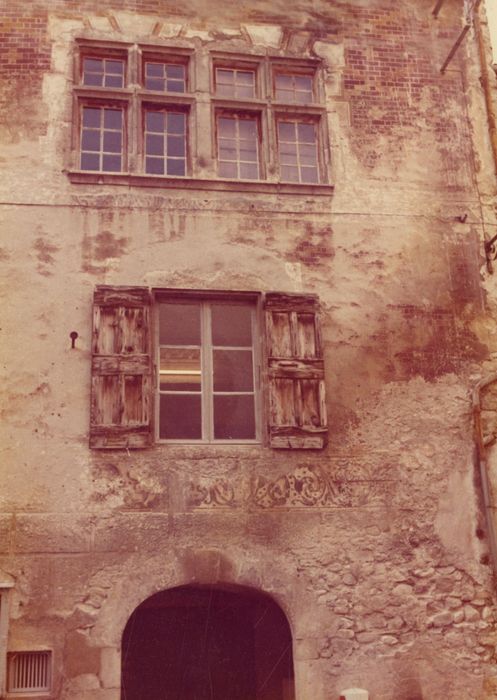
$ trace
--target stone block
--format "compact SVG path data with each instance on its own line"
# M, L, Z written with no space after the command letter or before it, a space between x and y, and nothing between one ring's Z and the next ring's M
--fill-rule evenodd
M120 649L113 647L105 647L101 649L100 662L100 677L103 688L120 688L121 682L121 653Z
M94 547L97 552L141 552L145 551L157 552L170 546L169 537L169 520L167 514L143 513L131 513L121 513L111 517L103 519L97 522L94 537Z
M12 524L12 515L8 514L2 514L0 517L0 553L5 554L9 552L11 544Z
M16 553L77 553L90 551L90 536L91 526L89 518L77 514L59 513L51 513L49 514L23 514L16 516L15 529L13 535L13 548Z

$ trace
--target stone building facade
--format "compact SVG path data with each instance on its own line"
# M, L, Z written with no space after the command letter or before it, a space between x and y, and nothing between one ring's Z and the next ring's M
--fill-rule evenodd
M484 700L497 697L492 481L497 482L497 456L492 452L496 399L490 379L496 370L495 283L483 246L497 231L491 113L495 82L484 7L443 73L440 69L462 31L465 8L460 0L444 0L435 18L431 0L301 0L242 3L157 0L11 0L1 9L0 85L2 313L4 388L0 550L0 696L71 700L130 700L161 697L154 677L179 678L170 698L337 700L344 688L364 688L372 700ZM219 613L218 639L205 649L206 611ZM482 64L488 68L487 102L481 81Z

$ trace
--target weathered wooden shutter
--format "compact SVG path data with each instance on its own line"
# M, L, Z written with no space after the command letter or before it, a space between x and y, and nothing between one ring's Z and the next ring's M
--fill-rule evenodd
M152 370L150 312L151 306L149 289L142 287L122 287L100 286L95 289L94 300L92 354L92 393L90 427L90 448L140 448L151 444L152 402Z
M307 295L268 293L265 298L269 388L269 432L270 446L277 448L304 449L322 448L326 445L327 429L323 359L321 337L318 318L318 301L315 296Z

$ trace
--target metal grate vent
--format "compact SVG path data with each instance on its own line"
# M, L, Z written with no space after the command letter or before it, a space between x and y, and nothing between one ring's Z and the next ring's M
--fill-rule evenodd
M51 651L34 651L32 652L16 652L8 654L8 692L13 693L38 692L45 692L50 690L51 680Z

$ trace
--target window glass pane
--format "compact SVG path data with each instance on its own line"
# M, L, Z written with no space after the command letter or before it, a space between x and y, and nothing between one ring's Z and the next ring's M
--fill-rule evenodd
M230 396L222 395L216 395L214 398L214 439L255 439L255 434L254 398L253 395Z
M234 70L225 70L217 68L216 71L216 79L217 83L224 84L234 84Z
M292 77L289 75L280 74L275 76L275 84L277 88L291 90L292 88Z
M317 168L303 167L301 168L302 176L302 182L309 183L318 183L318 175Z
M310 76L303 76L295 75L295 85L297 90L312 93L312 80Z
M167 141L167 156L179 156L184 157L185 153L185 144L183 136L168 136Z
M218 125L219 135L223 137L230 138L234 138L236 135L236 123L235 119L227 118L219 118Z
M230 97L234 96L234 86L230 85L218 84L216 88L216 94L219 96L223 96Z
M175 113L169 112L167 116L167 123L168 133L183 134L185 130L185 115L180 113Z
M239 134L241 139L255 140L257 136L257 129L256 120L247 119L243 119L239 121Z
M108 129L113 129L120 130L122 127L122 110L108 109L104 109L104 127Z
M167 91L174 92L184 92L184 83L183 81L173 80L168 80L167 83Z
M182 159L167 159L167 174L177 176L185 176L185 161Z
M147 76L154 77L163 77L164 73L164 65L159 63L153 63L147 62L145 65L145 72Z
M145 85L146 89L160 91L164 91L164 81L159 79L147 78L145 80Z
M212 336L212 345L217 346L252 347L252 306L238 304L240 305L219 304L211 303L211 310Z
M104 137L103 150L106 152L117 153L121 153L121 132L111 131L104 131Z
M146 135L146 153L149 155L164 155L164 137L159 134L152 133Z
M171 64L167 66L167 78L170 79L180 80L184 80L185 74L185 68L181 65L177 65Z
M288 122L278 122L278 133L280 140L289 141L296 141L295 128L295 124Z
M103 81L104 77L102 73L85 73L84 78L84 85L89 86L96 86L100 87L103 85Z
M234 142L229 141L225 141L220 143L219 152L219 156L221 160L227 160L236 161L237 154L236 150L236 146Z
M83 129L82 134L81 150L85 151L100 151L100 131Z
M315 128L313 124L300 123L297 125L298 129L298 133L299 141L309 143L315 143Z
M258 179L258 165L249 163L240 163L240 179Z
M202 439L201 414L201 398L200 394L160 394L160 401L159 435L161 439Z
M236 82L240 85L249 86L254 86L254 81L255 75L253 71L237 71L237 78Z
M113 156L103 154L103 161L102 170L110 172L121 172L121 156Z
M81 158L81 169L84 170L99 171L99 155L97 154L86 153L82 153Z
M252 350L219 350L215 349L213 355L214 391L226 392L247 391L253 391L253 377Z
M123 75L123 71L124 65L122 61L107 60L105 64L106 72L113 74Z
M236 91L236 96L239 97L253 97L254 95L254 91L253 87L249 86L237 86Z
M160 347L160 389L164 391L170 391L197 392L201 391L201 353L200 348Z
M149 131L162 133L164 130L164 114L160 112L156 112L148 111L146 114L146 129Z
M99 127L100 125L101 109L97 108L83 107L83 126L94 127Z
M240 142L240 160L242 161L257 162L257 148L255 143L251 144L250 142Z
M164 158L154 158L146 157L146 173L151 174L164 175Z
M237 178L238 176L237 164L223 161L219 163L219 173L220 177L233 178Z
M123 81L121 76L113 75L106 75L105 78L105 86L108 87L115 88L119 88L123 86Z
M199 346L201 343L200 326L200 305L197 303L189 303L181 304L170 302L172 303L162 303L159 307L159 320L160 344L167 345L195 345Z
M83 62L84 71L95 72L103 72L103 63L101 59L95 59L85 58Z
M298 168L286 165L281 165L281 176L283 180L291 182L299 182L299 173Z

